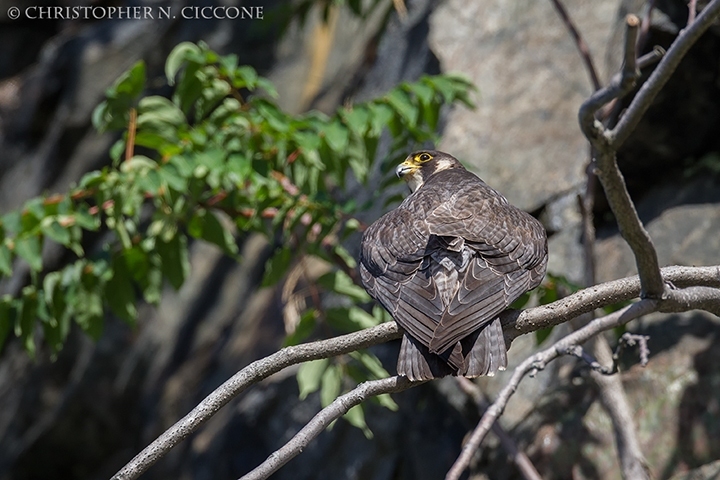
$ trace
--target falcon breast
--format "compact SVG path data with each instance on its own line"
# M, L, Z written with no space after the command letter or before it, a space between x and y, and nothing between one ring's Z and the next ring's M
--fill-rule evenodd
M507 367L507 355L502 328L498 315L523 293L538 286L545 274L547 262L547 239L545 230L535 218L508 203L504 197L466 169L452 155L435 151L420 151L412 154L395 170L408 184L412 192L399 206L373 223L363 234L360 259L360 271L363 284L370 295L386 308L404 331L398 363L398 374L413 380L426 380L450 374L471 377L490 375Z

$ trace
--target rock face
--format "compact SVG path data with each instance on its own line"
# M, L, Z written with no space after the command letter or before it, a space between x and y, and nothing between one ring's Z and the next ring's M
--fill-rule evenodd
M534 211L561 194L576 188L584 181L588 149L576 121L579 105L593 90L587 71L583 67L574 42L550 2L508 2L504 1L470 2L452 0L443 3L432 16L430 43L444 71L464 73L478 86L477 109L457 109L450 116L443 136L442 147L453 151L457 157L469 163L484 180L503 192L511 202L524 209ZM616 1L578 2L565 2L572 17L591 50L599 53L604 50L617 6Z
M3 214L43 191L63 191L84 172L104 164L112 138L94 133L89 115L109 84L138 58L145 58L151 76L162 77L162 62L178 41L204 39L217 51L238 53L241 62L255 65L279 87L283 108L295 112L314 107L329 112L348 99L362 100L380 95L399 82L438 71L463 73L478 86L475 110L457 109L445 115L442 149L454 154L515 204L540 216L550 233L550 271L579 282L583 275L577 195L584 190L588 149L576 123L578 105L593 91L575 44L549 2L405 0L409 15L401 21L387 0L362 21L342 10L333 10L324 24L316 10L280 38L276 22L237 25L226 22L54 22L50 30L0 17L0 210ZM241 238L243 264L237 264L204 244L191 246L192 275L179 292L167 292L159 309L143 308L135 330L109 317L103 337L95 344L76 330L55 362L45 353L32 362L15 341L4 347L0 362L0 479L107 478L238 369L278 349L283 340L282 291L258 287L270 250L262 238ZM620 154L620 162L641 216L655 242L662 264L717 264L720 259L720 183L717 153L720 149L720 32L714 31L701 38ZM694 312L685 315L655 315L630 324L630 329L650 336L651 363L642 370L633 351L626 352L622 376L638 425L641 444L657 479L694 469L708 479L716 465L697 468L719 458L720 321ZM395 395L400 412L370 407L367 421L375 436L371 441L342 420L316 440L273 479L441 479L458 454L465 434L477 421L477 411L450 378ZM525 379L501 420L545 478L620 478L609 419L598 404L585 367L563 358L533 379ZM151 469L143 478L237 478L258 464L302 427L320 409L317 395L299 402L292 369L251 388ZM618 18L644 7L644 2L566 0L565 6L587 43L604 80L617 68ZM635 273L631 253L617 233L600 192L596 200L597 278L599 282ZM687 19L685 1L657 1L645 46L668 45ZM472 478L522 478L492 438L473 462ZM538 347L532 335L516 340L510 352L515 365ZM398 346L390 343L373 350L392 373ZM480 381L490 397L507 381L507 374ZM0 284L0 293L19 291L28 272ZM47 251L49 262L63 263L61 252ZM363 198L368 189L356 185L349 194ZM265 2L266 13L284 2ZM0 1L0 16L13 4Z

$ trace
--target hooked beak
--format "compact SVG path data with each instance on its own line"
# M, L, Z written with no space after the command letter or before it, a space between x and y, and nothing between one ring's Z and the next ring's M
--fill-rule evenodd
M410 163L410 160L406 159L404 162L397 166L395 172L398 178L403 178L406 174L411 173L417 170L417 166Z

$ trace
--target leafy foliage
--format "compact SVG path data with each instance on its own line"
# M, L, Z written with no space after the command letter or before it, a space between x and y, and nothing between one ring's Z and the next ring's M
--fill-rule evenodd
M181 43L168 55L164 72L173 90L171 98L144 95L147 72L140 61L114 83L92 117L98 131L123 130L123 136L110 150L112 165L87 174L67 194L31 199L23 208L0 217L0 276L10 277L23 262L30 271L31 282L17 295L0 297L0 345L13 332L32 356L41 337L54 352L61 350L73 321L95 339L101 334L107 309L130 324L136 320L138 299L157 305L165 281L178 290L190 272L188 245L192 239L214 243L229 257L238 257L236 233L260 232L282 245L267 265L265 285L276 284L299 255L316 255L339 267L320 279L319 286L348 299L350 306L306 313L288 340L296 344L311 334L319 317L341 330L354 330L376 324L388 318L376 309L373 316L353 304L370 300L348 275L357 265L339 241L361 225L353 216L362 206L339 195L350 177L366 183L375 159L380 136L388 131L393 142L391 157L405 156L410 145L434 140L441 106L458 101L468 104L469 82L454 76L427 76L414 83L403 83L381 98L339 109L333 116L313 111L296 117L285 113L272 101L277 94L272 84L247 66L240 66L235 55L220 56L203 44ZM359 379L387 374L374 356L366 352L353 357L346 365L306 366L301 372L301 395L320 387L324 404L339 393L343 372ZM75 259L58 271L48 271L41 256L45 242L58 243L74 253ZM350 417L356 425L365 424L356 410ZM99 234L104 241L101 248L91 246Z

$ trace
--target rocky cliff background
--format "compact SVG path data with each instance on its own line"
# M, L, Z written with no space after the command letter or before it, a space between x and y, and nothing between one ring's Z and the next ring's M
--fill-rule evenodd
M574 43L549 1L406 0L407 18L400 18L389 0L381 1L364 20L336 7L323 23L318 9L311 10L304 24L295 21L282 31L287 2L267 0L222 4L263 5L265 20L225 21L181 20L69 21L10 20L6 12L21 0L0 0L0 213L6 213L39 193L63 191L83 173L106 164L113 135L97 135L89 117L108 86L137 59L144 58L161 94L164 59L177 42L204 40L220 53L234 53L276 83L282 107L293 113L313 108L329 112L345 102L377 97L399 82L418 78L422 73L463 72L479 87L476 110L458 109L446 112L440 149L453 153L514 203L540 217L550 234L550 272L582 283L581 219L576 199L585 189L588 148L577 125L577 108L593 90ZM284 336L282 288L259 288L269 249L262 238L239 237L244 262L234 263L212 247L197 242L192 248L192 275L178 293L168 289L159 308L144 306L136 329L108 316L103 336L95 343L76 330L55 360L45 351L31 361L16 341L6 345L0 357L0 479L106 479L217 386L246 364L280 348ZM696 44L620 154L620 164L641 216L657 246L661 264L717 265L720 255L720 28L716 26ZM622 375L636 418L640 439L656 478L669 478L720 459L720 321L704 313L654 315L631 324L630 329L650 335L651 362L643 370L631 354ZM452 381L439 381L394 396L400 412L370 407L367 421L375 436L370 440L342 420L272 478L285 479L442 479L479 415ZM600 407L583 367L565 359L523 383L501 421L545 478L619 478L610 421ZM240 477L286 441L320 409L316 395L300 403L292 369L248 390L150 470L143 478L214 479ZM637 0L566 0L565 4L589 46L602 78L607 80L618 67L622 20L627 12L647 13L647 3ZM634 261L617 232L600 191L595 200L597 277L603 281L634 274ZM683 1L656 0L645 48L669 44L688 18ZM493 438L475 461L471 478L513 479L521 476ZM534 337L515 340L510 361L517 363L536 347ZM28 277L25 271L0 284L0 293L17 293ZM393 372L398 344L375 349L388 370ZM481 382L490 396L508 379L503 375ZM47 250L44 258L58 266L64 261L61 252ZM70 0L45 0L43 5L76 5ZM708 465L702 478L712 478L719 468ZM173 0L172 6L213 4ZM361 186L348 194L369 195ZM131 4L99 1L92 5ZM132 5L161 5L150 0Z

